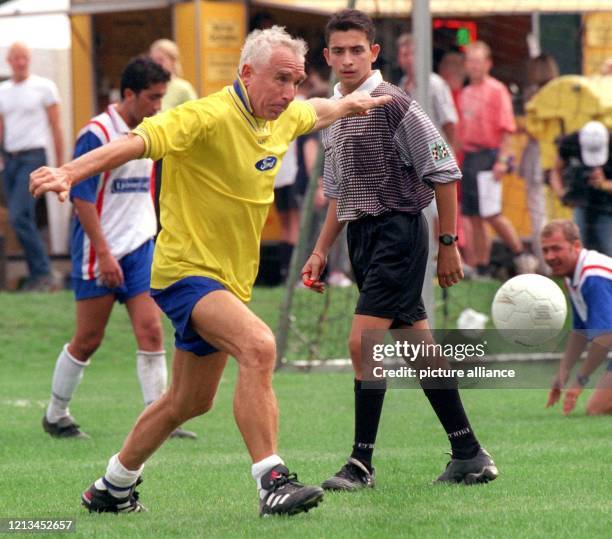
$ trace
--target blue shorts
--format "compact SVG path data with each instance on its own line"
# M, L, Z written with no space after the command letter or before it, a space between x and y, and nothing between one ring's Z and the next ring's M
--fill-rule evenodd
M611 358L608 362L607 367L607 371L612 372L612 360Z
M144 292L148 292L150 288L150 278L154 247L154 241L151 239L118 261L124 276L124 281L123 285L113 288L102 286L94 279L88 280L72 277L72 285L76 300L83 300L113 294L120 303L124 303L128 300Z
M199 356L209 355L219 350L201 338L191 325L190 320L192 311L199 300L211 292L219 290L225 290L224 286L216 280L206 277L191 276L181 279L165 289L151 289L151 295L159 307L168 317L171 321L175 330L175 348L187 351Z

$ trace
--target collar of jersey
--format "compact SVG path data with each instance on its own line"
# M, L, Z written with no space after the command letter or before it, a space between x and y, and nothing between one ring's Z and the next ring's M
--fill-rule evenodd
M587 249L584 248L580 251L574 274L570 282L570 284L573 288L577 288L580 283L580 279L585 261L585 259L588 253Z
M239 76L234 82L230 90L230 95L232 96L234 103L251 128L260 135L269 133L269 125L268 121L257 117L254 113L248 97L246 89Z
M130 132L130 130L125 121L117 111L115 105L109 105L107 109L107 113L109 116L116 132L126 134Z
M365 91L369 93L373 92L383 81L383 78L379 70L374 70L372 74L354 91ZM334 92L333 99L340 99L345 96L340 92L340 83L337 83L334 87Z

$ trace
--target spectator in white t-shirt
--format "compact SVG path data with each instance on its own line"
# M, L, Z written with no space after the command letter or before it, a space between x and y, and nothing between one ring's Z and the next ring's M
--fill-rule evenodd
M438 74L431 72L429 82L429 92L430 106L429 115L435 126L443 135L453 150L456 146L456 140L455 129L458 122L458 115L449 86ZM404 74L398 85L402 89L414 97L415 87L414 58L415 48L413 38L410 33L402 33L397 40L397 61Z
M4 162L4 185L11 224L23 249L30 274L24 285L25 290L50 290L54 288L50 262L35 220L35 199L29 194L29 174L46 163L46 148L49 130L53 139L57 167L63 163L63 135L60 123L59 100L56 84L49 80L29 73L31 50L23 43L14 43L9 49L7 61L12 71L12 78L0 84L0 141Z

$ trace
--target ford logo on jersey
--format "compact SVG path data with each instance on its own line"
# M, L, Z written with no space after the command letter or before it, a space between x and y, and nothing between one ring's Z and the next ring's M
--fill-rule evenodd
M278 159L274 156L268 156L261 160L256 163L255 166L258 170L262 171L266 171L272 169L276 164Z

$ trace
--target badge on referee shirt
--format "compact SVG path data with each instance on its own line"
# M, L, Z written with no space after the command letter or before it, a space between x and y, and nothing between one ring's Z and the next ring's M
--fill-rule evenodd
M429 144L429 150L435 166L437 166L446 162L451 159L452 155L445 141L440 138Z

